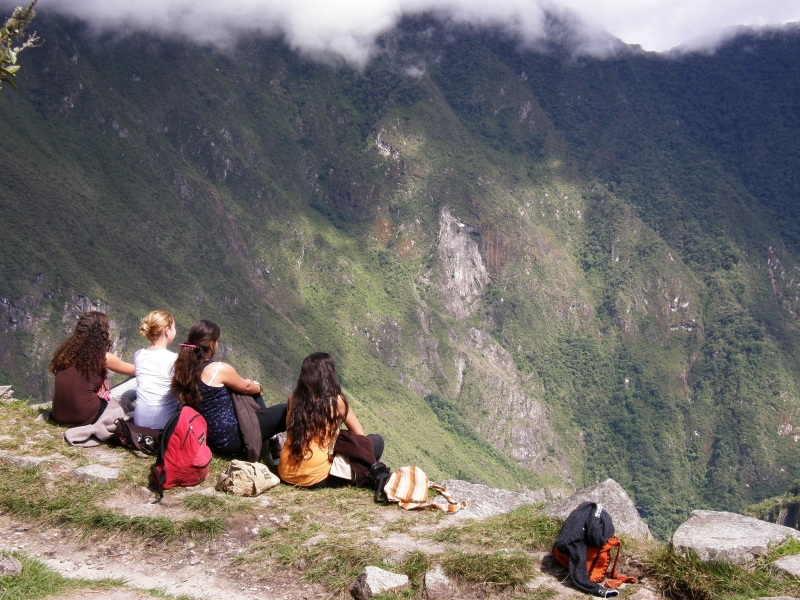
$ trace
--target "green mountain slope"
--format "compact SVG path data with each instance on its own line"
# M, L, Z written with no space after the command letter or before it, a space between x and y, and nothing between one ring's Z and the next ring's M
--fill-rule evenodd
M557 489L614 477L628 489L653 530L665 536L694 507L733 509L784 491L800 472L793 429L797 426L798 174L800 36L796 29L739 36L714 54L666 58L623 48L610 59L576 57L558 43L533 52L495 31L453 27L428 18L408 19L380 41L381 51L362 73L305 60L275 40L246 39L231 53L145 37L90 39L79 25L40 15L46 45L27 54L18 94L2 93L5 143L0 150L0 312L0 378L37 397L50 394L49 354L79 312L98 305L113 317L118 351L128 358L139 345L137 319L153 308L172 310L182 331L201 316L220 322L225 357L247 375L257 374L274 402L286 397L304 355L319 348L335 355L342 380L367 428L386 434L389 462L419 464L435 478L455 476L496 485Z

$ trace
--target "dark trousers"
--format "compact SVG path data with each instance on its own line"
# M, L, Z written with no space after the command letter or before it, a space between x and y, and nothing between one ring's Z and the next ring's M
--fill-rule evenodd
M344 479L331 475L330 474L327 478L318 483L308 487L307 489L334 488L347 486L354 484L350 480ZM366 436L372 441L375 458L375 462L379 461L382 455L385 445L382 436L375 434L370 434Z
M265 441L277 434L286 431L287 403L277 404L267 408L262 397L260 396L256 398L260 407L256 412L261 432L262 440Z
M287 403L278 404L268 407L264 403L263 397L259 396L255 399L259 405L259 409L255 411L256 416L258 420L262 439L265 443L269 439L278 433L284 432L286 429ZM233 442L224 447L218 447L212 448L213 452L226 456L236 456L244 452L245 448L242 436L239 435L234 438Z

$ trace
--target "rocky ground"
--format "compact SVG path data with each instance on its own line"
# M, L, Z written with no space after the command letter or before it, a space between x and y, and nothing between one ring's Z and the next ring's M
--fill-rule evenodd
M278 488L253 499L241 499L248 506L227 517L222 532L213 537L188 535L172 541L142 538L124 531L104 532L73 528L63 524L31 521L6 512L0 516L0 549L5 552L15 551L37 559L64 577L93 580L107 578L123 580L131 590L74 592L68 597L137 599L148 590L194 598L234 600L259 598L290 599L331 598L330 586L306 581L303 573L312 566L300 558L289 565L277 565L269 558L249 560L250 553L264 553L261 532L264 528L282 528L307 503L315 503L314 493ZM361 513L355 518L363 524L361 539L377 546L390 561L400 562L409 551L421 551L432 557L447 551L452 545L432 539L436 531L448 526L491 517L533 500L525 495L454 481L448 483L459 498L469 503L457 516L428 512L407 513L395 507L374 505L367 491L351 490L327 499L331 512L317 510L313 517L333 522L347 518L349 510ZM195 517L183 500L190 495L224 496L212 488L211 476L200 488L170 490L160 503L148 488L117 482L113 493L103 499L102 507L130 517L162 517L177 521ZM88 465L101 465L109 469L123 469L131 455L123 450L103 447L80 449L75 457L52 452L37 456L29 451L4 451L1 459L16 466L38 465L53 483ZM550 561L546 552L533 553L541 572L527 584L528 592L547 587L551 598L583 597L565 582L565 571ZM526 590L515 591L450 581L449 598L525 597ZM303 542L310 554L315 542L313 536ZM336 503L353 503L352 509L337 510ZM312 556L309 560L325 560L325 556ZM353 494L365 496L356 503ZM150 459L135 459L149 463Z
M0 404L0 545L0 550L36 559L65 578L84 580L114 579L127 586L101 591L81 589L59 597L137 600L156 594L189 598L236 600L270 598L278 600L350 597L347 591L357 575L352 565L374 562L399 573L409 570L409 556L424 557L429 574L446 557L457 553L503 557L505 552L522 553L534 566L534 573L523 585L503 586L469 579L445 578L436 593L420 583L426 579L420 572L413 590L380 598L506 598L510 600L570 599L587 597L571 587L565 570L551 560L546 543L529 544L528 532L497 538L492 530L503 528L502 515L540 501L540 494L511 492L455 480L442 482L457 501L466 501L466 507L452 516L436 511L406 512L393 505L376 505L369 490L346 488L339 490L301 490L281 485L255 498L229 497L212 487L227 462L215 458L208 479L197 487L168 490L161 502L145 485L152 458L104 445L92 448L69 447L62 439L63 429L47 421L40 410L17 403ZM600 499L614 516L617 531L629 539L620 570L640 580L623 588L622 597L647 600L657 597L654 583L641 579L643 568L636 560L650 534L623 489L611 479L530 513L563 518L583 499ZM185 527L163 536L155 526Z

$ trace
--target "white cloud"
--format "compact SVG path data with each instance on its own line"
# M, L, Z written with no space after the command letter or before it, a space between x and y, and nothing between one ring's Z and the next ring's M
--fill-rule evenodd
M364 64L372 52L375 37L393 25L401 15L433 11L444 13L459 22L503 24L521 34L526 41L533 42L543 37L543 10L573 14L581 24L582 50L601 53L609 44L607 32L627 43L641 45L645 50L665 51L681 44L696 47L714 45L734 26L778 24L800 20L800 3L781 0L607 0L442 0L239 0L232 2L200 0L41 0L36 8L41 12L51 10L89 22L95 29L125 31L144 30L168 36L184 36L197 42L227 45L243 32L281 33L294 48L313 55L336 54L357 65ZM0 6L6 11L25 0L0 0Z

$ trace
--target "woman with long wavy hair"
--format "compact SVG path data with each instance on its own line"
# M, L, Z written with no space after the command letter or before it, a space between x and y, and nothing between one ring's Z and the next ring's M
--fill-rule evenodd
M332 487L347 485L350 481L330 474L334 455L333 450L338 432L342 424L350 431L364 437L364 431L341 388L332 357L328 353L316 352L306 357L303 362L297 384L288 401L286 440L282 449L278 472L284 482L303 487ZM380 459L384 445L382 437L375 434L367 436L372 443L376 463Z
M134 365L123 361L111 353L112 346L108 318L104 313L93 311L83 314L79 319L72 334L60 344L54 353L48 368L55 376L55 387L52 405L52 419L63 425L80 426L95 423L105 409L110 396L107 379L107 370L130 376L134 375Z
M260 407L256 412L263 441L286 429L286 403L266 407L261 396L263 389L259 382L241 378L232 365L212 359L219 345L220 329L214 322L201 320L194 323L187 334L186 342L182 343L174 367L171 389L180 402L197 410L206 420L208 433L207 444L213 452L228 456L235 456L243 453L245 447L230 392L258 396L256 400Z

